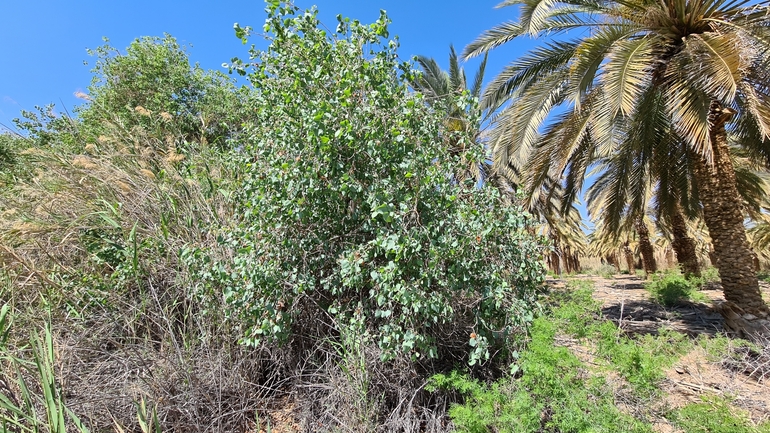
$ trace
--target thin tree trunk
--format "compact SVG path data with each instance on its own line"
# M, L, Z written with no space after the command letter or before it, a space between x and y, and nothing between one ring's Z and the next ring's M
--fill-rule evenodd
M680 205L677 203L670 218L673 239L672 246L676 254L677 261L682 266L682 271L688 279L691 276L699 277L701 275L697 257L694 239L688 236L688 232L686 222Z
M727 327L741 335L747 336L770 333L768 317L770 310L763 300L759 288L757 276L754 270L752 252L747 241L740 197L737 189L734 168L730 159L725 122L735 113L730 108L723 109L720 104L713 102L709 118L710 124L710 141L713 163L711 164L700 156L693 156L694 174L703 208L704 219L714 246L714 253L719 271L726 301L720 309Z
M634 258L633 253L629 246L629 242L627 240L621 249L623 249L623 253L625 257L627 266L628 267L628 271L630 275L634 275L635 273Z
M621 273L620 272L620 267L618 258L616 252L611 252L613 253L607 254L606 259L608 263L612 265L615 269L617 274Z
M657 271L657 265L654 256L654 249L650 241L649 234L649 230L642 217L638 217L635 222L635 228L639 238L639 247L642 258L642 262L643 268L647 278L651 274Z

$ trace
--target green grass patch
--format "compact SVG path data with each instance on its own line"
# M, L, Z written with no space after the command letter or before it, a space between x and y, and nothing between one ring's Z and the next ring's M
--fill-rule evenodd
M680 409L673 411L668 418L679 428L687 433L770 433L770 423L766 422L756 425L750 420L748 413L732 406L727 399L714 397L704 398L702 403L691 404Z
M686 301L701 302L708 302L708 298L703 294L698 292L699 282L688 280L679 273L668 273L661 276L656 276L652 282L646 284L645 287L650 293L653 300L662 305L668 307L672 307Z

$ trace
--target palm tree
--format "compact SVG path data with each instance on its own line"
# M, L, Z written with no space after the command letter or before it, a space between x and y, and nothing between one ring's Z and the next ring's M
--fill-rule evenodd
M564 203L575 199L582 188L587 169L599 158L614 154L625 141L622 126L635 121L647 137L655 137L659 119L669 119L692 167L704 218L712 240L727 303L722 305L727 326L743 334L766 332L770 310L762 299L743 222L743 215L728 143L728 128L739 144L751 150L752 155L770 165L770 23L767 1L748 7L748 1L704 0L506 0L501 6L520 5L520 21L506 23L487 31L465 49L465 58L485 53L520 36L555 35L574 29L582 31L580 38L566 41L552 40L504 69L485 90L483 108L500 110L492 138L495 164L526 172L526 191L531 198L537 196L545 183L557 178L564 185ZM557 107L568 108L554 112Z
M446 125L449 139L448 147L451 153L462 158L466 149L456 141L451 139L453 132L472 131L476 140L484 140L483 124L487 122L490 111L482 108L476 113L470 113L457 105L457 97L466 91L474 98L480 98L487 59L485 55L474 77L470 87L464 70L460 65L458 57L454 47L450 45L449 72L442 70L435 59L418 55L417 60L421 73L412 85L425 96L427 104L447 111ZM559 212L560 207L554 197L542 195L539 200L530 200L528 210L543 223L541 234L550 239L553 245L553 250L548 259L549 266L559 275L562 269L560 263L564 263L564 269L567 273L579 270L579 254L585 249L585 237L578 211L572 205L564 213ZM515 176L502 174L497 170L493 170L487 160L479 164L472 161L466 161L463 169L454 175L459 179L470 177L477 181L483 180L491 183L513 202L515 193L519 188L519 179Z
M442 70L435 59L422 56L416 58L422 72L413 83L413 87L424 95L428 104L446 111L447 117L445 122L447 131L448 147L453 156L459 156L463 161L464 170L455 174L459 181L469 176L479 182L486 176L488 165L486 161L479 163L473 160L466 160L465 155L467 149L462 145L462 141L457 140L455 132L472 132L476 141L481 140L482 124L485 119L485 111L479 110L475 113L471 113L465 108L458 106L457 98L465 92L469 92L470 96L478 99L480 97L487 60L487 55L482 61L469 88L464 69L460 66L457 54L454 47L450 44L449 72Z

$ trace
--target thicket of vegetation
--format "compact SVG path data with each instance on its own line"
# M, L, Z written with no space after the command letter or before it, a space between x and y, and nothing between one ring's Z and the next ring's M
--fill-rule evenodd
M689 432L729 425L741 431L767 431L722 396L675 410L658 405L664 370L693 349L709 350L728 367L762 381L770 374L767 339L733 346L726 337L697 340L669 331L637 339L604 318L586 283L574 283L566 293L547 289L545 264L579 272L579 256L591 253L605 261L601 273L636 272L638 257L650 256L642 241L681 232L669 242L701 247L710 240L687 238L702 216L689 200L678 204L685 216L658 214L655 232L645 232L649 216L631 213L604 225L589 246L569 197L580 182L541 172L536 189L520 168L510 165L500 131L482 132L499 106L482 93L484 63L470 86L452 48L449 72L441 71L433 59L419 58L416 66L399 60L397 39L389 39L387 15L368 25L340 17L334 33L319 23L316 10L303 11L290 4L269 0L264 31L271 44L264 52L251 48L247 60L231 60L230 70L247 78L249 86L240 86L228 75L191 66L186 51L170 36L137 39L122 53L107 44L94 50L93 81L72 116L59 116L51 105L22 113L18 134L0 134L0 425L4 432L110 431L271 431L279 422L281 431L448 431L650 431L660 419ZM653 300L667 306L706 300L698 290L719 280L714 271L689 268L676 250L684 272L655 275L647 287ZM762 179L747 167L745 200L761 208ZM235 25L236 36L247 43L253 29ZM556 12L545 23L565 25ZM516 69L520 79L535 77L526 69ZM655 266L645 259L643 269L653 275ZM636 254L628 229L638 238Z

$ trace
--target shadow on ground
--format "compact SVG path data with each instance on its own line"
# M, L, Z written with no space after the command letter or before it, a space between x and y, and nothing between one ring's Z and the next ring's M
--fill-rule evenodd
M644 279L630 275L617 275L611 278L596 276L575 276L570 279L590 280L594 286L593 298L602 304L602 313L605 318L612 321L629 334L657 334L661 328L671 329L693 336L704 334L713 335L723 331L723 318L712 305L700 303L685 302L673 307L664 307L650 300L650 295L643 287ZM715 303L722 302L721 291L709 286L709 290L700 291ZM562 279L551 279L546 282L550 287L566 287L566 281Z

